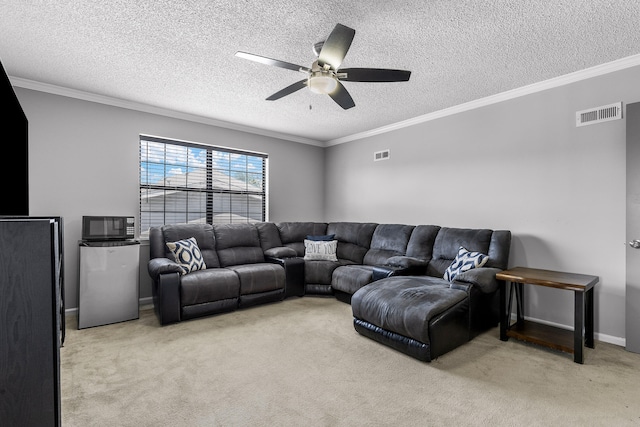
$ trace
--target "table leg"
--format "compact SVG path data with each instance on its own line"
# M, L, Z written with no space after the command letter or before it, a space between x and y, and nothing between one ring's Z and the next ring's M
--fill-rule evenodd
M594 348L594 295L593 288L592 288L585 292L585 346L590 348Z
M585 306L584 299L584 292L574 291L575 296L574 309L574 362L582 364L583 363L584 343L584 338L583 331L585 318L584 313Z
M522 326L524 319L524 309L523 311L524 303L524 285L521 283L516 283L516 294L517 316L517 322L519 326Z
M506 307L506 292L507 282L501 282L500 285L500 340L505 341L509 340L506 333L510 315L510 307Z

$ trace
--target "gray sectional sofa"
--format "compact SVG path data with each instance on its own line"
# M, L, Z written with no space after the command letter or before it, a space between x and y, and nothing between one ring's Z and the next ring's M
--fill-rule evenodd
M151 228L150 233L150 258L148 270L153 282L154 305L161 325L265 303L279 301L290 296L331 295L352 305L354 328L361 334L419 359L429 361L466 342L499 321L499 286L495 273L507 268L511 236L509 231L502 230L446 228L434 225L412 225L345 222L286 222L278 223L265 222L252 224L177 224ZM193 263L193 253L186 251L187 264L182 253L173 253L167 243L182 242L192 238L197 242L196 258L201 264ZM446 281L444 277L446 270L463 265L462 248L465 256L474 253L477 266ZM312 247L328 251L328 255L312 256Z

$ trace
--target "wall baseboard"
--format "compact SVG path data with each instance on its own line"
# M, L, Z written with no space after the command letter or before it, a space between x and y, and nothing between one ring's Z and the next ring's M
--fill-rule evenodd
M617 337L606 334L595 332L594 335L594 339L600 341L619 346L624 347L626 346L626 339L622 337ZM573 326L566 325L535 318L531 317L525 316L525 319L534 322L567 330L573 330ZM512 321L516 321L515 315L516 314L512 314Z
M152 308L153 306L153 298L151 297L146 297L144 298L140 298L139 301L139 305L141 309ZM77 316L78 308L76 307L72 307L74 308L69 308L65 309L65 316ZM151 307L146 307L149 306Z

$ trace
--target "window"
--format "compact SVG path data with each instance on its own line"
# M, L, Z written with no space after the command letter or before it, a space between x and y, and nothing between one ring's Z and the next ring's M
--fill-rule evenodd
M155 137L140 136L140 225L141 235L147 235L150 227L179 223L224 223L257 222L265 221L266 213L266 169L267 155L263 154L164 139Z

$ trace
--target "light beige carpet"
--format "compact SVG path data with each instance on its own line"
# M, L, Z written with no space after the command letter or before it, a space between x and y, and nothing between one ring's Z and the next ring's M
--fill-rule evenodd
M304 297L161 327L151 310L143 310L139 320L81 330L75 329L74 317L69 319L66 342L61 350L62 418L64 427L79 426L428 426L623 426L640 425L640 356L610 344L596 342L596 349L586 349L584 366L573 362L573 356L510 340L501 343L497 327L430 363L421 362L357 334L352 325L351 307L332 298Z

